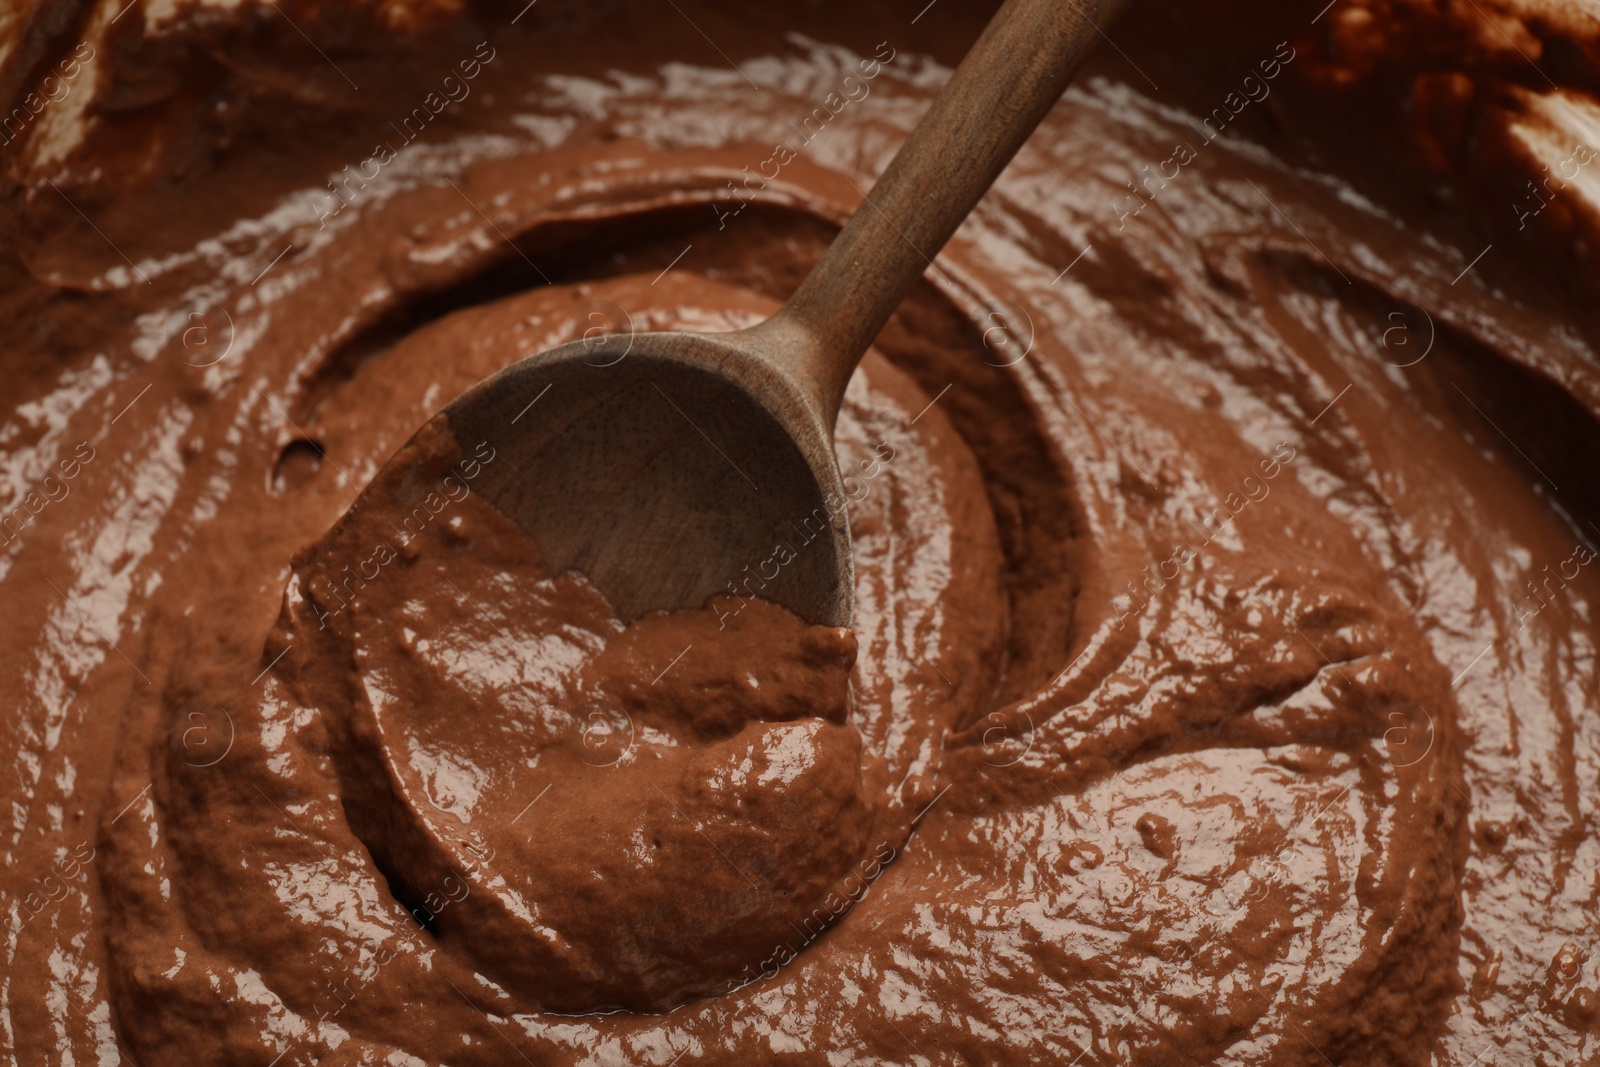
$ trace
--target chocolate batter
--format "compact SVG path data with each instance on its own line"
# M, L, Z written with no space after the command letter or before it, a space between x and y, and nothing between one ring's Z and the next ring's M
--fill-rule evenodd
M1460 38L1443 58L1417 42L1458 18L1402 5L1385 37L1365 3L1135 9L892 322L852 384L838 428L860 581L853 632L810 626L768 603L734 598L624 626L580 575L548 573L534 547L472 488L499 451L429 420L449 399L511 360L596 331L736 328L768 315L803 276L975 34L987 11L826 5L773 13L709 4L322 5L41 5L10 16L0 63L6 179L0 310L8 390L0 567L6 807L0 892L0 1048L16 1064L687 1064L691 1063L1584 1064L1600 1059L1600 663L1595 656L1600 384L1585 260L1595 234L1573 130L1594 116L1590 32L1550 9ZM1549 144L1553 178L1528 197L1522 144Z

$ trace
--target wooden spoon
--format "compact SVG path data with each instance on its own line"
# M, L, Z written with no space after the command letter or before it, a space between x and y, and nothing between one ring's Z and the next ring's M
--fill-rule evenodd
M817 624L852 625L854 578L844 487L831 439L846 386L861 357L897 305L1066 88L1082 59L1124 0L1007 0L815 269L776 315L753 328L728 334L647 333L571 343L525 359L478 384L444 409L459 441L489 440L499 453L476 487L529 534L554 572L575 568L593 581L625 621L652 610L699 607L718 592L766 598Z

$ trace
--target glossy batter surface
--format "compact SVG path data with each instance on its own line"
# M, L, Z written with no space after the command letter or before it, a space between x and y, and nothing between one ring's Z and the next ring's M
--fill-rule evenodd
M389 67L341 36L337 17L293 8L331 56L264 48L281 24L109 28L110 10L78 27L117 60L128 141L95 142L132 168L16 192L5 273L7 506L0 556L4 772L0 1048L19 1064L989 1063L1296 1064L1586 1063L1600 1052L1600 735L1593 474L1600 381L1583 305L1551 291L1495 289L1471 256L1354 178L1218 131L1209 89L1154 100L1141 69L1168 80L1157 30L1137 27L1069 93L887 329L849 390L837 435L859 568L855 631L817 629L755 599L621 624L580 577L546 574L532 545L472 489L496 442L453 439L432 414L507 362L596 330L735 329L772 313L920 115L982 17L867 13L847 31L711 6L601 14L545 5L396 21ZM1329 93L1308 13L1223 75ZM1246 86L1239 98L1289 124L1311 118Z

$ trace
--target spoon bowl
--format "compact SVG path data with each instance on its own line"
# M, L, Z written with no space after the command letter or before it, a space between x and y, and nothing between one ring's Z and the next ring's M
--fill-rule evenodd
M554 572L575 569L588 577L626 622L652 610L699 606L715 595L769 600L814 623L848 628L852 621L854 580L843 488L832 445L832 423L768 355L771 335L759 328L732 334L656 333L611 336L572 343L524 359L473 387L444 412L458 440L488 440L502 456L480 476L478 491L529 534Z

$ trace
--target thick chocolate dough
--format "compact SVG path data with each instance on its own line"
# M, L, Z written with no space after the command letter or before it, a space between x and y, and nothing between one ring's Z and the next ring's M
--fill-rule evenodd
M535 549L472 486L499 455L493 438L455 441L432 415L474 382L522 356L598 331L739 328L772 313L855 206L982 23L983 9L826 4L774 11L713 4L312 5L23 5L0 75L27 114L4 128L5 509L0 515L0 658L5 678L0 1050L16 1064L297 1064L1581 1064L1600 1058L1600 735L1593 463L1600 455L1593 308L1549 267L1586 254L1583 204L1564 186L1521 238L1455 206L1494 188L1496 116L1546 86L1492 35L1453 72L1374 42L1369 4L1137 6L892 321L850 388L838 429L860 580L854 631L813 628L735 587L704 609L621 624L581 577L544 572ZM1582 42L1546 21L1500 25L1588 115ZM1464 130L1442 156L1413 123Z
M823 929L848 908L851 875L867 864L874 810L863 795L860 736L849 723L848 681L856 650L851 632L810 625L761 599L719 598L700 610L652 614L624 629L600 594L577 574L551 575L523 531L471 491L471 479L497 457L487 440L464 458L441 418L429 424L373 481L349 515L295 569L278 638L297 649L282 671L298 701L337 723L342 777L350 819L401 899L422 900L423 921L434 922L422 888L455 883L433 928L539 1007L552 1011L665 1010L693 997L728 991L756 975L765 956Z

